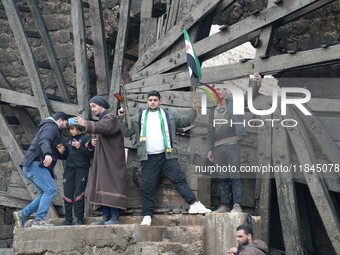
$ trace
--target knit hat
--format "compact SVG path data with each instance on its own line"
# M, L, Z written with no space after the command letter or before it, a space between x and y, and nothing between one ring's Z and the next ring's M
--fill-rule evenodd
M69 119L68 118L68 115L66 113L62 112L56 112L53 117L56 121L60 119L65 120Z
M95 96L91 98L89 102L90 103L94 103L100 106L101 106L106 109L110 108L110 106L106 99L104 97L100 96Z

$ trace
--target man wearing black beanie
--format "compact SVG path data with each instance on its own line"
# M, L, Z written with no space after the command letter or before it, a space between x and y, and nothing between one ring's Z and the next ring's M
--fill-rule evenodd
M126 168L124 142L123 135L118 125L117 117L108 110L110 106L104 97L100 96L94 96L89 100L91 111L99 118L99 122L91 121L85 121L82 117L77 117L78 125L85 127L85 133L95 134L95 138L91 139L88 144L88 149L94 150L94 157L89 178L89 194L88 196L89 202L97 208L101 208L103 212L103 218L99 221L91 223L95 225L104 225L119 224L119 209L126 210L127 205L126 186Z

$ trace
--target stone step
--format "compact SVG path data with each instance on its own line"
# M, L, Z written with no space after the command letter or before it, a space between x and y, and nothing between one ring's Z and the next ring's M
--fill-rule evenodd
M25 228L16 228L14 231L14 240L13 245L15 254L124 254L128 255L139 254L183 254L188 255L205 254L209 255L222 254L227 254L228 249L236 244L235 230L237 226L246 222L247 217L247 213L226 213L222 214L190 215L187 214L179 215L153 215L152 220L152 226L140 226L142 216L121 216L119 225L106 225L102 226L90 225L90 223L101 218L85 218L86 225L78 226L59 226L63 219L51 219L50 222L56 226L46 227L31 227L32 221L27 222ZM257 230L255 225L255 233L261 234Z
M14 242L14 246L16 254L24 254L30 252L34 254L43 254L49 252L54 252L55 254L66 253L69 251L88 252L92 249L107 249L111 252L117 252L118 248L124 251L132 248L137 250L147 244L150 249L154 249L163 250L172 249L184 251L191 250L196 252L184 254L203 254L203 253L195 253L204 249L204 226L142 226L138 224L119 224L121 225L99 226L90 225L76 226L63 226L41 227L28 227L14 230L15 237ZM136 254L127 252L121 254ZM85 251L83 245L86 244ZM52 244L50 240L54 240Z
M205 254L204 245L203 241L197 241L199 242L194 242L190 244L185 244L174 242L141 242L135 245L129 247L125 254L142 255L159 255L163 254L172 255L183 255L190 254L201 255Z
M0 255L14 255L14 253L12 248L0 248Z

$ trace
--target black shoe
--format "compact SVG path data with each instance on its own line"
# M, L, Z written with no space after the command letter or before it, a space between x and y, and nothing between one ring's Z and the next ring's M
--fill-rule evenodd
M111 219L110 220L105 222L104 224L106 225L110 225L119 224L119 216L117 215L112 215Z
M105 223L106 222L110 220L110 218L106 216L103 216L101 220L94 222L91 223L91 225L104 225Z
M60 226L64 226L73 225L72 221L66 220L60 224L62 225Z
M76 225L85 225L84 220L81 220L79 218L75 224Z

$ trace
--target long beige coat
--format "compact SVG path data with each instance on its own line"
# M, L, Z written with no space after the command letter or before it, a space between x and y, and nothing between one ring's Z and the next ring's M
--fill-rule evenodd
M89 178L89 190L88 201L97 208L101 206L107 206L126 210L127 205L126 169L124 143L123 135L118 125L117 117L111 113L107 113L99 122L89 121L85 121L85 132L88 133L95 134L98 139L95 149L94 156Z

